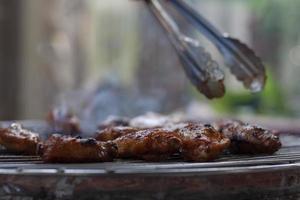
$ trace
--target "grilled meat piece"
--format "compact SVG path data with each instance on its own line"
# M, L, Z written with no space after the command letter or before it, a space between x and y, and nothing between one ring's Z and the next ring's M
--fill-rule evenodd
M232 153L245 154L273 154L281 148L281 143L279 137L277 136L271 131L260 127L247 124L240 121L225 121L219 122L216 126L220 132L224 134L224 136L231 140L230 150Z
M37 150L38 144L40 140L38 134L25 129L23 129L21 125L17 123L13 123L9 128L6 128L0 129L0 144L6 148L9 151L22 154L31 155L35 155L37 154Z
M120 127L125 126L125 127L129 126L129 120L128 118L120 117L111 116L109 117L98 126L99 130L102 130L107 128L116 127Z
M182 145L181 137L175 132L169 131L162 129L157 128L155 129L150 129L142 130L125 135L114 140L117 146L118 152L118 158L131 158L142 159L152 161L157 161L162 160L167 158L171 155L179 152Z
M146 129L125 134L124 136L117 138L114 142L116 143L118 150L118 154L120 158L137 158L155 161L165 159L171 155L180 152L184 159L188 161L209 161L218 157L225 149L229 147L230 139L226 138L211 126L209 125L203 125L195 123L189 123L187 124L177 124L169 125L163 128Z
M182 142L182 147L181 152L184 160L189 161L210 161L216 159L224 150L228 148L230 144L230 139L226 138L220 133L210 125L205 125L198 123L189 123L185 124L181 124L173 125L167 128L178 133L181 138Z
M109 141L114 140L125 135L136 132L141 129L139 129L131 127L126 127L118 126L116 127L109 127L105 129L97 131L96 134L95 139L98 141Z
M97 162L101 162L112 161L116 153L116 149L114 144L110 142L99 142L92 138L87 139L83 139L79 137L73 138L75 137L63 136L54 134L47 140L43 146L42 154L42 158L44 162L49 163L80 163Z
M50 111L47 116L47 121L51 127L52 127L54 132L58 132L63 134L72 135L76 135L80 133L81 131L80 126L80 122L77 116L76 116L68 110L66 109L61 109L57 108Z

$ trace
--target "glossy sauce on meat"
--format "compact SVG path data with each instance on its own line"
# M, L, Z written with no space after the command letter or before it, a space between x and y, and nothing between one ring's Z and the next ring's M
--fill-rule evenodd
M109 142L105 143L99 142L92 138L84 139L79 138L81 137L75 137L77 138L72 137L56 135L52 135L45 143L43 146L43 150L42 157L43 161L49 163L78 163L99 162L112 161L115 155L116 151L115 145Z
M230 150L232 153L251 154L273 154L281 148L281 143L279 137L277 136L271 131L260 127L247 124L240 121L227 121L223 122L219 122L217 125L219 131L223 133L225 137L229 138L231 141Z
M153 161L157 161L168 158L171 155L179 152L182 145L182 142L178 134L174 132L161 129L149 129L145 130L142 130L128 134L119 138L114 141L116 143L118 151L118 158L134 158L148 160Z
M38 134L25 129L19 124L18 123L14 123L8 128L0 129L0 144L5 147L8 151L18 153L30 155L35 155L37 154L37 150L38 144L40 140Z
M156 160L165 159L175 153L179 153L186 161L208 161L216 159L230 144L230 140L226 138L211 126L192 123L187 124L177 124L169 125L163 128L147 129L131 133L116 139L115 141L117 145L119 158L140 158L148 160Z
M221 154L222 154L225 149L229 147L230 143L230 139L226 138L220 133L210 125L205 125L198 123L189 123L185 124L179 124L171 126L168 128L177 132L180 136L182 140L182 148L181 152L184 160L189 161L210 161L215 159Z

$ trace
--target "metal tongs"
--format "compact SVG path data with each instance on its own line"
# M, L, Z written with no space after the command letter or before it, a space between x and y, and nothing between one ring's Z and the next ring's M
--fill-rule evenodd
M177 23L162 5L171 5L183 17L197 30L199 31L215 45L223 56L226 64L230 69L231 73L240 81L242 81L245 87L253 92L260 92L264 87L266 79L266 74L264 66L260 58L255 55L254 51L238 40L221 33L196 11L182 0L144 0L152 12L167 32L169 37L179 56L186 74L199 91L205 95L209 99L221 97L225 94L224 77L224 73L219 67L216 61L214 61L209 53L201 46L199 41L188 36L182 33Z

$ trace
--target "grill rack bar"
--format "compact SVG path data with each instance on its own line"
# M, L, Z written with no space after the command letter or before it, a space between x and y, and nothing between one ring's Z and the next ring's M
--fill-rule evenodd
M209 171L219 169L221 170L227 168L240 168L240 170L262 166L266 166L269 168L278 168L278 166L283 166L290 165L295 167L299 165L300 161L300 146L296 147L284 147L277 153L273 155L248 156L230 155L225 155L213 162L195 163L183 162L176 159L171 159L168 161L158 163L139 161L141 160L117 160L113 162L99 163L73 164L44 164L39 156L6 155L0 155L0 175L5 169L10 170L15 170L21 174L25 171L32 170L36 173L45 173L44 169L51 170L47 172L54 172L58 173L68 170L78 171L78 170L84 174L97 171L101 174L105 173L128 172L134 173L145 172L153 172L153 173L161 171L176 171L180 172L187 171L200 170Z

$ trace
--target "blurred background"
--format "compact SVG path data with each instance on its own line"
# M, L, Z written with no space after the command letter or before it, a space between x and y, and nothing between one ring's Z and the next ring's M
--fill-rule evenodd
M42 119L52 106L66 106L78 113L84 118L96 121L104 120L108 115L134 116L149 111L164 113L179 111L190 113L200 113L205 116L216 115L253 115L293 118L300 117L300 36L300 0L295 0L190 0L186 0L220 30L240 39L254 49L267 66L268 81L264 92L253 95L248 92L227 71L226 78L227 93L223 99L209 101L196 91L186 78L174 51L163 31L142 2L125 0L0 0L0 120L23 119ZM217 51L209 44L201 39L203 43L222 66L222 61Z

